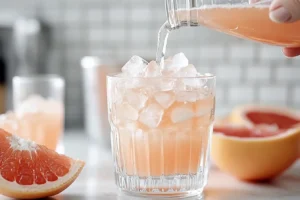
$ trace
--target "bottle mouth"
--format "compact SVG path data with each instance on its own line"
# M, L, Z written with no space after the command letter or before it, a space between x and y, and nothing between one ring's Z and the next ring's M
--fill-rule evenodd
M180 27L181 26L197 26L199 25L198 20L198 16L196 12L190 12L193 10L198 8L199 6L196 1L189 1L189 3L180 3L179 4L177 0L165 0L165 5L167 16L168 22L171 29L176 29Z
M176 3L171 0L165 0L165 7L167 16L167 20L168 24L167 23L163 24L166 26L169 25L171 29L172 28L179 27L179 23L178 23L176 11L178 9L174 6L176 6Z

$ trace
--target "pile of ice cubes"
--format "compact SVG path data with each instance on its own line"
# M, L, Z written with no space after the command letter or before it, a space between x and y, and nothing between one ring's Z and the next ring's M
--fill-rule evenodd
M142 58L138 56L134 56L126 63L122 69L122 76L127 77L158 77L162 76L171 77L193 77L202 76L197 71L194 65L190 64L189 63L188 59L186 57L183 53L179 53L165 60L162 66L159 66L154 60L149 63Z
M15 110L16 114L20 117L21 117L29 113L62 113L63 111L63 106L61 102L51 99L45 98L39 95L32 95L30 96L19 104Z
M119 121L138 121L143 124L152 129L158 127L162 119L165 110L171 107L175 101L180 102L195 102L200 99L207 97L206 88L206 80L204 79L196 78L204 75L198 73L194 65L190 64L184 53L179 53L170 58L164 60L164 64L160 66L154 61L148 62L138 56L133 56L124 66L121 73L117 76L121 77L119 84L117 84L113 100L114 105L115 103L115 113ZM172 108L171 119L174 124L184 121L199 115L193 109L191 103L180 107ZM202 113L207 115L208 110ZM151 97L151 101L147 100Z

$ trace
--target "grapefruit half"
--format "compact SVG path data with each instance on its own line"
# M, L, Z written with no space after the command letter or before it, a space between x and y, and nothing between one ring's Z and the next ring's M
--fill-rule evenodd
M66 156L58 154L54 151L47 149L45 146L39 145L31 141L20 138L5 131L0 128L0 194L13 198L22 199L32 199L43 198L56 195L64 190L73 183L73 181L77 178L84 166L84 162L79 160L74 160Z
M230 116L230 121L237 124L242 124L248 126L267 126L272 127L275 129L287 129L295 127L300 125L300 115L292 110L285 108L276 106L252 105L248 105L244 106L240 106L235 108L232 112Z
M216 125L214 129L214 133L212 137L212 143L211 156L214 163L219 169L230 174L239 179L249 181L261 181L271 179L279 175L291 166L297 159L299 150L298 148L300 137L300 129L296 128L287 130L280 130L274 131L264 127L259 128L255 127L249 127L237 125Z

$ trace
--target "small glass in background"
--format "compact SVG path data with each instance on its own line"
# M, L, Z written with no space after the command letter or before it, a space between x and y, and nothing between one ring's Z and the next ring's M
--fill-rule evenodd
M82 74L83 86L84 108L85 129L86 133L91 141L99 147L106 150L111 150L111 144L110 133L111 131L107 116L108 114L107 101L107 97L106 78L107 74L119 72L121 70L121 66L114 61L110 60L104 60L101 58L93 56L87 56L81 59Z
M21 137L35 141L36 143L44 145L53 150L58 150L59 144L62 138L64 127L64 102L65 82L63 78L57 75L34 75L32 76L15 76L13 79L13 104L14 110L13 112L9 112L1 116L0 123L0 127Z

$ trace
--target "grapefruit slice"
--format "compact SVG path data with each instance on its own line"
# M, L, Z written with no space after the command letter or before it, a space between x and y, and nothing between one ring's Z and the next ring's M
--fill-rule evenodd
M299 150L298 148L300 137L300 128L289 129L288 131L282 130L274 131L264 127L260 128L242 126L238 125L221 125L219 126L215 126L212 138L212 150L211 155L214 163L219 169L232 175L239 179L249 181L261 181L271 179L279 175L291 166L297 159Z
M300 115L297 113L292 111L292 110L285 108L272 106L256 105L247 105L245 106L241 106L234 109L230 116L230 121L237 124L242 124L248 126L267 126L279 129L287 129L295 127L300 125Z
M84 166L84 162L79 160L74 160L68 157L59 154L54 151L47 149L45 146L39 145L31 141L20 138L5 131L0 128L0 194L13 198L24 199L31 199L44 198L49 196L53 196L61 192L71 185L78 176Z

